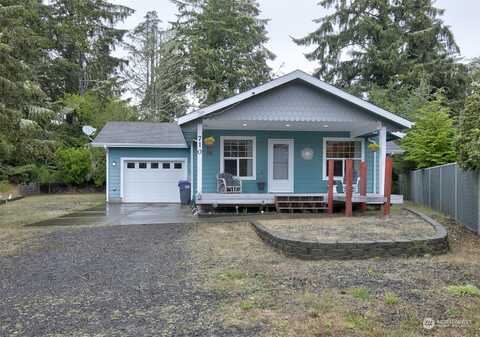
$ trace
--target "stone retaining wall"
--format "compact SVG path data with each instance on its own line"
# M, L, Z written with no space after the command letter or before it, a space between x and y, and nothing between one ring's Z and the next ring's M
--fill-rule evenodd
M325 242L319 241L307 241L290 238L285 234L269 230L264 226L257 222L252 222L258 236L264 241L287 255L305 259L360 259L378 257L403 256L403 257L414 256L422 256L426 254L437 255L446 253L449 247L447 232L443 226L429 217L417 211L405 208L433 226L436 232L435 236L429 237L421 237L411 240L402 240L350 241Z

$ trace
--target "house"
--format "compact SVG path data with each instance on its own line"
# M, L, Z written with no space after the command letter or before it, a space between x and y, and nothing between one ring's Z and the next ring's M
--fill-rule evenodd
M187 178L192 184L192 198L199 204L271 204L276 195L321 195L327 193L327 160L333 159L335 180L343 180L346 159L353 159L354 172L358 172L361 161L365 161L367 168L367 193L372 196L383 196L385 173L384 166L387 153L387 141L395 138L394 133L410 128L413 124L405 119L298 70L252 89L180 117L175 123L108 122L91 145L105 148L107 155L107 202L179 202L178 181ZM217 192L217 175L222 172L231 173L241 181L241 193L223 194ZM377 152L373 150L372 142L379 145Z

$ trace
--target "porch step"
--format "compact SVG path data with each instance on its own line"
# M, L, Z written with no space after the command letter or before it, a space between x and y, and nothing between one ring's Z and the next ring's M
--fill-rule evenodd
M288 212L292 213L297 211L304 212L317 212L321 210L325 210L328 208L324 197L317 195L288 195L283 196L279 195L280 196L276 196L274 201L277 212Z

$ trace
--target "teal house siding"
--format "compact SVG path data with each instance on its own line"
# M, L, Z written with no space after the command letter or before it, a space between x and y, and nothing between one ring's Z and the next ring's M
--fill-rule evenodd
M376 154L368 148L369 143L367 138L365 138L365 161L367 164L367 193L378 193L379 189L378 187L379 167L379 157L378 150ZM378 144L378 136L373 136L375 137L370 137L374 142ZM374 179L376 179L376 183L374 183ZM374 190L374 186L375 188L377 190Z
M121 158L183 158L187 159L187 170L189 179L191 179L190 164L190 149L162 148L109 148L108 159L108 192L110 201L120 201L121 177Z
M349 138L349 132L322 132L300 131L262 131L230 130L204 130L204 138L212 136L216 139L215 144L210 147L203 146L203 193L216 193L216 176L220 171L220 142L221 136L252 136L256 137L256 180L243 180L243 193L262 193L257 186L257 182L265 182L265 188L264 193L268 193L268 139L294 139L294 193L327 193L327 181L323 179L323 137L334 137ZM374 167L373 162L374 155L368 148L368 143L365 139L365 160L367 164L367 191L371 194L373 191ZM314 149L314 156L312 160L304 160L301 156L301 150L307 147ZM194 177L196 174L196 151L195 154ZM194 184L194 191L196 195L196 184Z

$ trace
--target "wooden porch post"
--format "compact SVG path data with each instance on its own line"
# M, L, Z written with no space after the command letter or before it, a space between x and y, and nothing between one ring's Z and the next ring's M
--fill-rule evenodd
M384 207L384 216L389 216L390 214L391 201L392 183L392 179L393 161L391 157L387 155L385 163L385 177L384 196L385 200Z
M333 213L333 197L334 177L334 164L333 160L328 160L327 164L328 168L328 213L331 214Z
M349 159L345 161L346 166L345 175L346 175L345 180L345 185L346 191L344 191L345 193L345 214L348 218L352 216L352 193L353 171L353 160Z
M361 202L360 207L363 212L367 209L366 197L367 193L367 167L365 161L361 161L360 166L360 184L359 188L360 196L366 198Z

